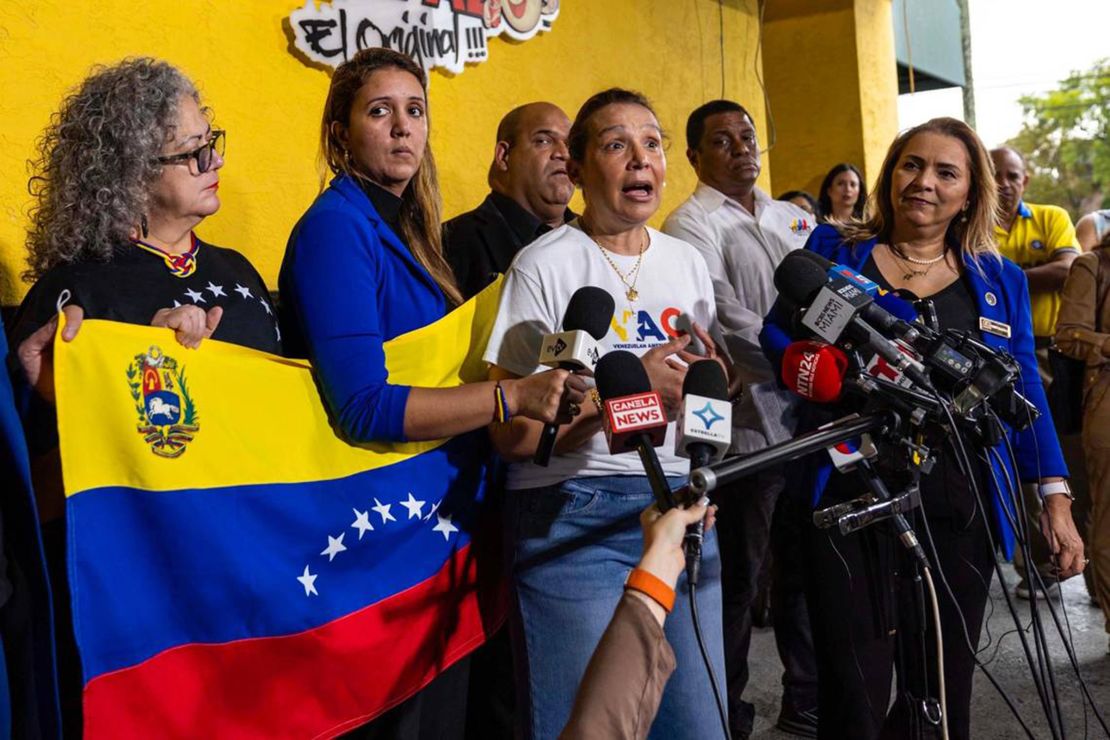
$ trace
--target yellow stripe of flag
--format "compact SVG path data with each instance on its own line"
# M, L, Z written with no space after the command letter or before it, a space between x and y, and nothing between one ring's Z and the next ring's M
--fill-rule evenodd
M54 364L63 472L67 496L108 485L155 490L191 489L334 479L399 462L441 445L442 441L354 446L342 441L331 428L308 364L209 339L196 351L179 346L169 330L90 319L71 343L56 339ZM486 378L486 365L481 359L497 310L500 280L439 321L384 344L390 383L426 387L449 387ZM187 425L154 428L140 416L144 400L134 392L136 355L146 355L153 346L179 365L169 376L175 393L191 400L196 416L195 432ZM161 440L169 432L171 443L161 449L174 450L173 442L181 442L185 450L173 458L152 452L151 434ZM185 380L185 394L176 384L178 378Z

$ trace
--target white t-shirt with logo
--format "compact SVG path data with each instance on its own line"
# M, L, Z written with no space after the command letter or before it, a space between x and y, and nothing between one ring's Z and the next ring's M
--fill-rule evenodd
M542 336L562 330L562 320L571 296L582 286L597 286L614 297L615 309L609 331L602 341L603 350L627 350L639 356L677 335L674 322L683 312L714 334L718 334L713 287L704 259L691 245L648 227L649 240L635 284L638 299L631 303L626 296L627 289L606 259L606 254L626 277L634 268L638 257L605 252L573 222L547 233L519 252L506 275L499 310L484 359L522 377L548 369L537 364ZM601 431L573 452L553 456L548 467L538 466L529 461L509 465L508 488L515 489L549 486L571 478L617 475L644 475L643 465L635 451L612 456ZM664 446L655 449L667 475L687 475L689 468L688 460L674 456L675 423L669 425Z

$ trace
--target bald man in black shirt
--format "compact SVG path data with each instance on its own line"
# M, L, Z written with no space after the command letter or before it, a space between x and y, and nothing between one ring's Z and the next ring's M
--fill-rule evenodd
M563 111L551 103L535 102L513 109L500 122L488 179L491 192L479 206L448 221L444 227L444 249L464 297L468 298L480 291L507 269L518 251L540 235L576 217L567 207L575 189L567 173L569 119Z

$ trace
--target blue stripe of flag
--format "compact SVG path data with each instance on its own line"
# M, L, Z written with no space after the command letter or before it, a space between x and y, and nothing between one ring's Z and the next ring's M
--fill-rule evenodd
M153 492L115 486L82 492L69 499L69 551L75 625L86 681L102 673L131 666L174 646L291 634L317 627L416 585L437 572L452 552L464 546L480 493L487 451L484 431L455 439L439 448L404 462L336 480L291 484L265 484L214 489ZM410 494L423 505L417 518L402 504ZM356 509L374 526L359 538ZM329 536L341 541L328 557ZM382 516L386 505L393 522ZM450 513L450 524L440 520Z

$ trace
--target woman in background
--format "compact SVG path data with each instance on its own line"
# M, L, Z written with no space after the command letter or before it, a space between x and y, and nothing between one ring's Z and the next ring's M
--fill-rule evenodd
M824 178L819 193L817 215L823 223L831 219L842 222L852 219L863 219L867 198L867 192L862 175L857 167L849 163L840 163L833 167Z
M789 190L779 195L775 200L790 202L798 206L812 215L816 215L818 205L816 200L807 192L803 190Z

